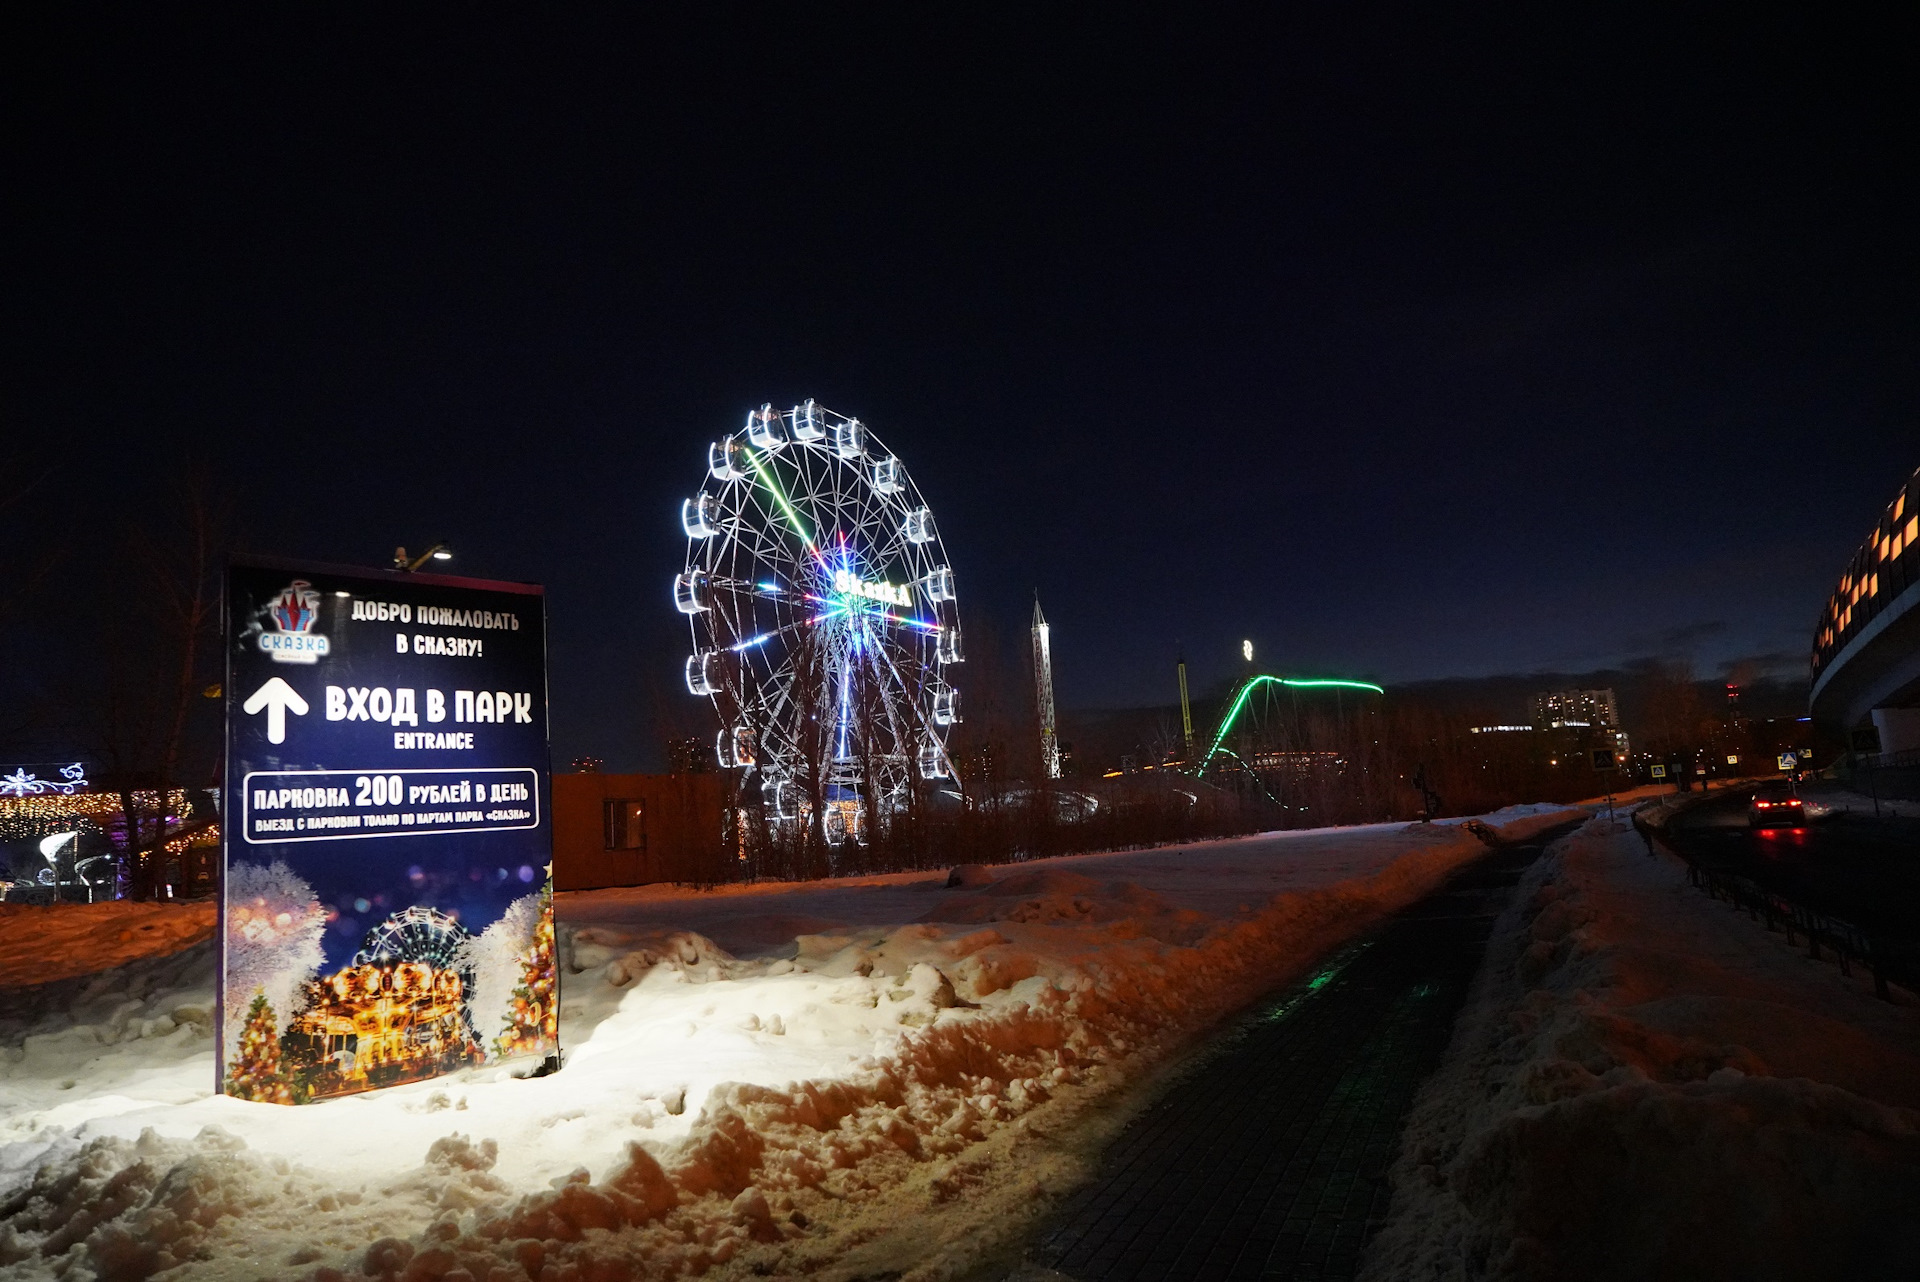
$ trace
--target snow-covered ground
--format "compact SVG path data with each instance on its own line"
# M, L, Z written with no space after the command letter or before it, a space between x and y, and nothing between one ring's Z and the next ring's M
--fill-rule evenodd
M48 985L46 1001L0 1025L0 1278L351 1276L507 1280L858 1271L878 1253L929 1278L966 1267L986 1208L1032 1202L1033 1142L1064 1127L1193 1032L1434 884L1485 847L1456 823L1297 832L968 871L953 888L944 872L694 891L668 886L561 896L564 1071L538 1079L497 1068L296 1108L213 1095L211 949L196 918L143 933L173 941L115 969ZM79 935L38 941L10 915L0 960L13 976L31 955L73 957ZM1507 836L1525 836L1571 817L1554 807L1522 807L1487 818ZM102 911L112 961L126 961L130 926Z
M1849 976L1689 885L1677 860L1649 854L1636 834L1598 820L1534 865L1498 928L1444 1064L1417 1098L1395 1174L1394 1209L1367 1253L1367 1279L1795 1279L1920 1277L1920 1004L1896 988L1894 1004L1877 1000L1865 974Z
M1920 801L1894 798L1876 798L1869 793L1831 786L1813 785L1803 789L1803 795L1816 796L1833 810L1863 816L1881 815L1911 818L1920 817Z

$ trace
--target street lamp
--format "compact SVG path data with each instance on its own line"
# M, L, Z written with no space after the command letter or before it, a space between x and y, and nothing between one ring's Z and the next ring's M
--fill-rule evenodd
M406 572L416 572L431 559L443 561L452 559L453 553L449 543L443 540L435 543L425 552L414 558L410 558L404 546L396 547L393 560L394 568Z

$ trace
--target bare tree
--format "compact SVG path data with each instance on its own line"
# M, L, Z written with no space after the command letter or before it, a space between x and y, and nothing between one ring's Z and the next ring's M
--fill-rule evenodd
M1648 748L1657 756L1687 755L1711 738L1713 724L1702 702L1690 663L1686 659L1654 664L1645 682L1645 714L1649 735Z
M136 900L154 897L165 876L171 797L176 788L212 784L220 762L210 717L196 718L208 690L217 669L221 566L231 511L204 471L196 471L179 487L160 522L131 524L124 533L121 574L104 583L96 625L102 648L97 671L88 672L70 693L68 713L77 740L99 760L102 783L119 794L126 825L120 853L124 891ZM196 870L183 860L176 881L186 891L195 890Z
M8 534L6 541L15 560L0 581L0 638L48 580L61 561L65 549L57 544L35 547L32 539L18 539ZM32 708L27 700L6 699L0 710L0 737L12 742L29 736L43 721L43 710ZM0 514L7 514L17 508L54 473L56 467L51 466L23 482L10 477L5 488L0 488Z
M14 566L0 584L0 627L5 626L9 617L22 601L42 583L58 561L58 549L49 548L30 558L22 565ZM0 513L5 513L18 505L53 474L55 468L50 466L36 476L0 492Z

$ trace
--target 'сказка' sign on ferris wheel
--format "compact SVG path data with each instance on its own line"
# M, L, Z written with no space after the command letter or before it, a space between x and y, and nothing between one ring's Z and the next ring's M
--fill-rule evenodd
M962 658L953 576L929 509L905 468L858 420L831 413L810 400L784 414L767 405L749 414L745 429L711 445L707 480L681 511L688 544L685 570L675 580L675 603L689 618L695 647L684 668L688 691L712 699L722 722L716 749L720 765L758 776L767 814L779 821L817 821L829 842L862 837L862 801L884 815L902 805L915 778L938 779L951 774L945 734L960 719L957 691L947 676Z

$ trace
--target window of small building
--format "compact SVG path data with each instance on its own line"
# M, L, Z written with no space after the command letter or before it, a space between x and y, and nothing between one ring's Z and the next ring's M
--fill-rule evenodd
M605 826L605 848L612 850L639 850L645 848L644 804L640 799L607 799L604 804Z

